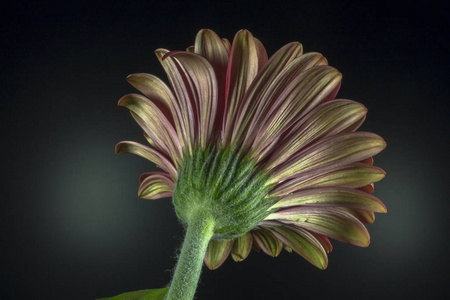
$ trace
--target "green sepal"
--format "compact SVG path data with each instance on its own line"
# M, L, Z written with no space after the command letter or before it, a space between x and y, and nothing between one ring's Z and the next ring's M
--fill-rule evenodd
M166 288L154 289L139 290L137 291L127 292L111 297L100 298L96 300L163 300L168 290L168 287L164 287Z
M178 170L178 177L175 183L173 194L173 201L178 218L184 223L189 224L193 215L201 212L211 217L214 221L214 240L233 240L243 235L254 228L271 213L269 209L279 198L268 196L272 186L267 184L268 175L256 165L255 161L234 149L218 146L211 146L205 149L198 148L194 150L193 155L184 155L182 165Z

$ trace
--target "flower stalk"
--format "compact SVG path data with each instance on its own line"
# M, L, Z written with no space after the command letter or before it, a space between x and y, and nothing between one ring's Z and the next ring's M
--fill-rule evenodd
M214 221L209 216L202 213L198 213L191 216L182 247L171 283L165 300L193 300L203 264L203 260L209 243L214 233Z

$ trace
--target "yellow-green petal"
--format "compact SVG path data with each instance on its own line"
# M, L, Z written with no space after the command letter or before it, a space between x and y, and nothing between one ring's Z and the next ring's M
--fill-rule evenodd
M297 120L321 103L334 99L340 84L342 75L334 68L327 66L316 66L305 71L301 68L297 68L302 65L293 63L278 76L267 93L267 101L272 104L266 114L262 115L262 119L255 124L259 129L252 147L256 157L261 157L267 147L274 146L274 141L291 125L293 121Z
M258 52L255 41L251 33L246 30L240 30L235 36L231 49L227 72L226 82L225 97L226 101L224 122L223 127L224 131L223 133L225 142L229 142L231 137L233 127L237 113L246 92L248 88L258 73Z
M376 212L385 213L386 209L385 205L376 197L372 195L356 189L340 187L324 187L320 188L309 189L296 192L283 197L274 205L270 209L278 209L296 206L307 205L337 207L343 207L364 209Z
M365 117L367 110L362 104L349 100L335 100L321 104L306 115L297 122L285 133L282 141L273 149L275 150L267 164L269 169L279 164L301 149L314 142L339 133L355 131L355 124L359 124Z
M279 240L280 240L286 245L304 258L313 265L321 269L326 269L328 262L327 254L321 243L310 233L306 230L297 227L286 225L281 225L274 222L265 222L262 226L269 228Z
M360 161L377 154L385 148L386 144L382 138L375 134L367 132L354 132L350 133L340 134L319 141L311 146L302 151L293 155L283 163L275 167L271 170L272 176L270 183L278 183L282 178L286 179L296 174L317 168L326 167L335 168Z
M172 118L174 124L180 141L181 147L184 148L184 140L181 134L184 129L183 124L183 116L180 108L175 97L170 89L162 80L155 76L150 74L142 73L135 73L137 74L132 74L127 77L127 81L134 87L139 90L142 94L156 103L161 110L161 106L160 103L167 107L170 111Z
M250 124L254 118L255 113L259 110L264 109L259 107L268 104L267 102L261 102L266 90L269 88L270 84L286 65L287 65L294 59L302 54L302 45L299 43L290 43L278 50L269 60L264 67L258 74L246 94L246 100L241 103L233 130L233 138L231 143L237 144L243 141L244 138L249 130Z
M293 178L277 184L271 192L271 195L276 196L284 196L300 190L322 187L333 187L358 188L362 188L384 178L385 172L380 168L361 163L354 163L333 169L327 168L320 168L309 171L299 173Z
M166 158L162 153L155 149L146 146L136 142L130 141L122 141L117 144L114 151L118 154L126 153L130 153L138 155L144 158L153 162L159 167L170 174L173 179L177 179L177 171L173 163Z
M234 240L233 246L231 250L231 255L233 259L237 262L243 261L249 254L252 248L252 240L253 240L250 232L247 232L247 233L241 236Z
M283 246L280 240L276 238L274 234L268 230L267 230L263 228L259 228L251 231L254 240L261 250L267 254L273 257L277 257L280 253L283 248Z
M150 172L145 174L145 179L144 177L142 181L138 190L138 197L145 199L157 199L162 198L171 197L173 192L174 187L174 183L168 174L161 172Z
M344 209L333 207L303 206L294 207L285 209L270 214L266 219L269 220L277 220L288 224L290 223L310 231L327 236L340 241L363 247L367 247L370 242L370 237L368 232L364 225L355 217Z
M118 105L126 107L131 111L133 117L155 144L158 149L162 149L168 155L169 155L177 166L181 160L181 148L176 131L171 123L157 106L157 105L147 98L141 95L135 94L130 94L123 97L119 100Z
M196 120L195 128L197 128L195 136L195 141L199 142L204 149L209 144L213 132L217 108L218 88L214 70L209 62L202 56L186 52L177 52L165 58L166 60L173 59L173 64L177 69L175 73L178 80L183 81L184 85L184 90L192 101Z
M233 244L233 240L219 240L211 239L208 246L205 256L204 261L207 267L212 270L216 269L221 266L226 259L229 255Z

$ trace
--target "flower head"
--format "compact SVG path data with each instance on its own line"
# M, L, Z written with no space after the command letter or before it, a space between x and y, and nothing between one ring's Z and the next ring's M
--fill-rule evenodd
M384 149L385 143L382 138L372 133L356 131L364 121L367 110L364 106L351 100L335 99L341 83L341 74L327 64L327 60L319 53L303 53L301 44L297 42L288 43L269 58L261 42L245 30L238 31L232 43L220 38L211 30L201 30L197 35L194 45L183 51L156 50L156 54L169 79L169 86L155 76L148 74L132 74L126 79L143 94L126 95L120 99L119 105L127 107L136 121L143 129L150 147L131 141L120 142L116 147L116 153L133 153L144 157L159 166L164 172L143 173L140 178L139 196L148 200L173 196L173 201L178 218L188 226L192 219L200 217L211 218L214 223L214 234L205 256L205 264L212 269L219 267L230 254L235 261L245 260L252 248L277 257L283 248L290 252L294 251L319 268L327 268L327 254L332 248L329 238L361 246L369 245L369 235L364 224L374 222L374 212L387 212L384 204L373 195L373 183L384 178L384 171L374 166L372 157Z

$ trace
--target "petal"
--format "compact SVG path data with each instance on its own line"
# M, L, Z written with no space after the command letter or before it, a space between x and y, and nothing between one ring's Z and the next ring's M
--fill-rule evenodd
M308 232L311 234L317 239L322 246L326 252L326 253L330 253L333 249L333 247L330 241L326 236L318 234L313 232ZM298 228L297 225L296 227ZM292 226L294 226L293 224Z
M252 248L252 236L249 231L247 233L239 237L234 241L233 246L231 250L231 255L233 259L237 262L243 261L249 254Z
M206 58L211 64L214 70L217 80L217 87L218 91L217 100L217 114L215 126L216 130L221 127L223 120L222 118L224 113L225 98L225 87L226 75L229 57L229 51L216 33L211 30L203 29L197 34L195 42L195 53L196 53Z
M183 74L180 73L178 65L170 56L171 53L165 49L157 49L155 53L164 69L167 74L171 87L175 94L175 98L182 114L180 126L182 130L179 133L182 137L183 142L180 143L184 146L183 151L187 150L192 155L193 145L195 141L195 135L198 129L197 123L196 104L190 96L191 90L188 83L186 83ZM167 58L166 55L169 55Z
M248 100L241 103L236 121L234 125L232 143L238 144L243 141L243 139L247 133L249 126L258 107L267 103L261 103L263 96L275 78L287 64L297 57L302 54L302 45L298 43L290 43L281 48L272 56L263 69L256 77L245 96Z
M310 188L333 186L336 187L361 188L383 179L386 173L380 168L360 163L355 163L333 169L327 168L317 168L310 171L302 172L298 174L293 178L277 184L271 192L271 195L276 196L282 196L287 195L293 192Z
M270 172L273 176L269 183L275 183L288 178L295 174L316 168L325 167L335 168L360 161L375 155L380 152L385 148L386 144L382 138L375 134L367 132L354 132L350 133L340 134L326 138L293 155L280 165L274 167Z
M279 164L298 151L317 140L343 132L351 132L354 128L354 124L359 124L360 120L365 118L367 110L364 106L356 102L348 100L337 100L324 103L314 109L300 120L286 132L285 136L281 142L277 144L271 157L267 163L269 169Z
M294 224L307 230L323 235L327 236L340 241L349 243L358 246L367 247L370 242L370 237L368 232L364 225L355 217L351 214L343 209L336 207L297 206L290 208L284 209L271 214L265 219L270 220L278 220L290 224Z
M283 247L283 246L280 240L278 240L272 232L262 228L258 228L260 229L255 229L251 231L253 239L262 251L269 255L273 257L277 257L280 253Z
M262 69L266 64L268 60L268 56L266 51L265 48L261 42L261 41L256 38L255 39L255 44L257 52L258 60L258 71Z
M185 84L185 89L194 104L198 122L196 126L198 133L197 139L203 148L210 142L212 133L214 126L218 100L217 101L218 93L217 82L214 70L209 62L202 56L186 52L176 52L172 54L166 54L165 60L172 59L174 64L177 68L176 75L179 76L178 81L182 79Z
M321 269L326 269L328 262L328 258L325 250L322 245L313 234L304 229L298 227L287 225L281 225L276 222L264 222L262 226L269 228L279 240L280 240L286 245L304 258L313 265Z
M196 37L195 44L195 53L196 53L206 58L211 64L217 76L219 82L223 80L224 83L229 56L227 50L224 45L222 41L219 37L213 30L204 29L199 31Z
M258 52L255 41L251 33L246 30L240 30L235 36L231 49L227 72L226 80L225 97L226 101L223 128L224 141L228 143L231 137L234 122L236 117L237 111L248 88L257 74L258 72Z
M260 117L260 121L254 125L258 128L254 143L252 148L256 157L259 157L265 148L272 145L274 139L285 131L297 120L321 103L334 99L340 84L342 75L334 68L327 66L316 66L305 71L301 67L302 73L298 74L298 69L295 68L303 65L292 62L290 67L286 68L286 71L279 75L279 80L274 83L266 96L271 106L265 115Z
M229 40L225 38L222 38L222 42L228 54L230 54L231 50L231 44Z
M153 102L166 114L163 107L169 108L171 117L170 120L175 125L182 149L184 145L183 143L185 139L182 135L184 128L182 125L183 121L183 116L180 108L170 88L160 79L154 75L142 73L135 73L137 74L132 74L127 77L127 81Z
M354 216L360 221L364 224L370 223L370 224L374 223L375 219L375 215L373 211L362 209L353 208L349 208L345 207L347 208L342 208Z
M138 155L155 163L159 167L168 173L169 173L172 179L177 179L177 171L172 162L170 161L161 153L159 151L136 142L130 141L122 141L117 144L114 151L118 154L127 153L132 153Z
M118 105L126 107L131 111L133 117L155 144L156 148L160 149L167 153L178 166L181 161L181 148L177 134L171 123L156 105L151 101L143 96L136 94L130 94L123 97L119 100Z
M369 184L363 187L359 188L362 191L368 193L373 193L374 191L374 184L372 183L370 184Z
M271 108L272 108L282 92L294 79L307 70L315 66L326 65L328 61L319 53L309 53L302 55L302 45L294 42L284 46L271 57L265 68L256 79L258 83L249 94L249 102L253 102L258 106L250 111L254 117L250 119L251 122L246 139L246 144L252 143L256 135L261 124Z
M152 172L146 173L143 177L143 179L138 191L138 197L146 199L156 199L168 197L171 197L173 192L174 187L174 183L171 178L169 174L161 172Z
M271 207L271 209L277 209L304 205L320 207L344 207L362 209L384 213L386 212L386 207L379 199L372 195L356 189L337 187L325 187L321 188L309 189L293 193L281 198L276 204Z
M216 269L221 266L226 259L230 253L234 241L222 240L217 240L211 239L208 246L205 256L204 261L207 267L211 270Z

